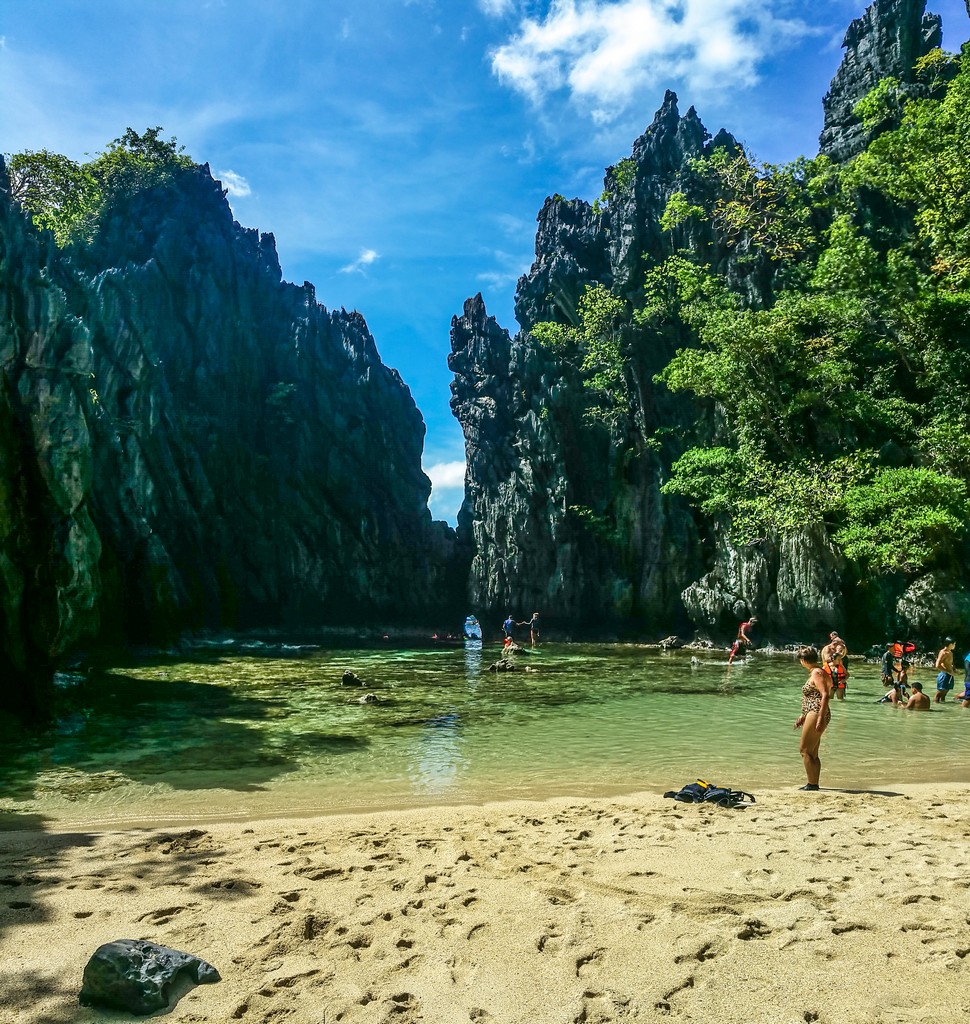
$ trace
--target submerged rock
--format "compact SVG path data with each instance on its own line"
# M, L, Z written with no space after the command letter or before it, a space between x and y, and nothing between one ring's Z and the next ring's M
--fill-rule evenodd
M79 1001L82 1006L98 1006L141 1014L148 1014L167 1007L172 996L178 994L174 987L176 982L200 984L219 982L222 978L215 967L193 955L146 941L121 939L103 945L97 949L85 967Z
M521 671L512 658L503 657L490 666L489 671L494 672L510 672Z

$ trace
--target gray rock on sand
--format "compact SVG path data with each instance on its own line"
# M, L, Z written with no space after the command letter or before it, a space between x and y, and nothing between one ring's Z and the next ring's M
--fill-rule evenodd
M183 993L172 989L175 982L201 984L218 982L222 979L217 969L194 955L142 940L121 939L104 944L97 949L85 967L79 1001L82 1006L97 1006L123 1010L136 1014L148 1014L168 1006L171 996Z

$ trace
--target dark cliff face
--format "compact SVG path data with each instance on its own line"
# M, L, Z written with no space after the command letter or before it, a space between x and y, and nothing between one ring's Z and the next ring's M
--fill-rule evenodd
M418 619L449 603L454 534L429 516L430 484L420 468L424 423L398 373L384 366L360 314L328 311L315 301L313 287L283 284L273 238L235 224L220 186L204 168L191 168L164 190L138 194L106 223L92 247L65 255L31 228L19 210L0 193L0 534L3 677L30 686L62 653L84 639L159 640L189 626L295 626Z
M550 621L569 622L574 631L650 616L668 619L667 609L678 603L679 571L698 543L689 518L666 512L656 460L621 456L616 436L583 420L582 385L565 367L520 335L513 339L487 314L480 295L466 301L463 316L453 320L450 366L454 373L452 406L465 431L467 467L466 499L459 517L459 533L475 550L468 586L471 605L501 618L509 611L524 615L537 610Z
M535 264L518 283L515 310L522 331L512 337L487 316L479 295L452 324L453 409L465 432L468 472L459 532L474 552L468 590L477 608L493 613L540 611L578 631L585 623L671 630L686 622L702 629L727 630L754 609L774 636L823 632L852 613L844 562L820 529L737 549L720 523L701 520L659 490L686 437L717 441L719 410L672 395L652 380L686 338L627 327L623 340L634 404L628 423L608 428L587 419L588 398L574 368L534 341L529 332L538 322L576 323L578 301L587 285L600 284L634 305L642 295L644 270L683 248L700 254L752 308L770 304L776 285L770 264L743 240L730 247L707 226L689 219L668 235L659 224L669 198L692 174L691 161L720 147L732 152L739 144L724 130L711 140L693 109L682 117L669 91L651 126L635 143L629 160L606 172L606 208L556 196L546 201L538 217ZM915 0L878 0L847 31L845 57L826 99L822 150L835 160L846 160L869 141L851 110L883 76L894 75L915 92L913 64L940 41L940 21ZM901 610L903 620L918 623L912 612ZM886 593L887 608L899 596Z
M589 421L587 397L577 371L531 338L527 329L542 320L570 323L585 285L598 282L633 300L642 292L645 258L655 262L681 248L700 245L741 290L761 292L771 284L758 260L738 261L705 227L689 224L667 235L658 224L670 195L681 187L692 160L719 147L735 149L738 143L724 131L712 140L692 108L682 117L670 92L650 127L634 145L626 181L621 186L614 168L607 173L608 206L599 211L579 200L548 199L539 215L535 264L519 283L515 310L524 329L513 338L487 315L480 296L470 300L452 326L453 409L465 432L467 466L466 501L459 519L459 532L474 548L468 595L474 606L495 614L540 612L573 628L653 624L664 629L686 622L688 610L682 595L710 562L705 541L686 508L660 494L665 468L679 450L676 436L657 447L641 443L660 428L680 429L697 420L697 410L652 380L672 356L679 338L642 335L631 327L624 342L630 353L636 406L631 421L610 426ZM750 574L730 581L735 590L711 588L693 598L692 616L713 626L764 595L765 581Z
M863 126L853 112L855 106L882 78L892 76L911 89L915 87L914 65L924 55L941 44L941 19L938 15L924 14L926 0L875 0L862 16L851 23L842 44L846 53L823 101L824 123L819 140L820 152L829 156L836 162L844 162L862 151L873 136Z

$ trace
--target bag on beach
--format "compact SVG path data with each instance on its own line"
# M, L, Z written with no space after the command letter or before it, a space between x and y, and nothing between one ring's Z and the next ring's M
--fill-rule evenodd
M756 803L754 796L743 791L720 787L703 780L685 785L679 791L670 791L664 794L664 798L672 798L680 802L695 803L712 803L718 806L729 808Z

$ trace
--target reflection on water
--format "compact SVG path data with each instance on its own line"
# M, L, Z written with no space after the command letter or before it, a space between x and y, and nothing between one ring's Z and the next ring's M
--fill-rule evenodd
M427 794L442 794L451 789L456 781L462 763L462 721L459 714L451 712L438 715L428 720L424 732L419 736L415 751L416 763L411 777L417 789Z
M700 775L739 788L802 783L794 724L805 674L792 659L757 657L729 667L723 655L649 650L631 645L546 645L518 656L530 672L490 673L487 667L501 656L499 645L457 641L419 648L350 648L229 642L181 657L160 657L98 670L58 688L59 714L50 732L33 738L9 727L0 734L0 829L16 814L75 821L228 813L247 814L538 795L672 788ZM879 667L854 663L847 702L837 705L822 746L823 784L855 787L911 779L970 779L969 712L951 703L920 716L880 704ZM365 689L340 685L347 669L364 680ZM362 692L376 694L376 703L361 703Z
M482 669L482 651L483 641L471 639L464 642L465 660L465 678L472 687L477 683Z

